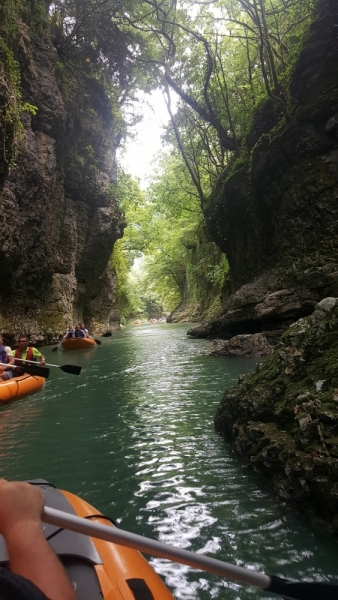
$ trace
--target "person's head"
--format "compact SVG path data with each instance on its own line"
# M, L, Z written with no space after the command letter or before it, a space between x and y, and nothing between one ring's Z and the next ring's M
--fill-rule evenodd
M18 338L18 346L20 350L25 350L27 347L29 342L28 338L25 334L21 334Z
M80 327L81 329L85 329L85 327L84 323L80 323Z
M75 329L78 331L79 329L80 331L80 325L76 325Z

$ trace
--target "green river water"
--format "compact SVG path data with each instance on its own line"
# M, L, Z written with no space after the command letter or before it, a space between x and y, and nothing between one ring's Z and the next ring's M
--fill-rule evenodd
M41 392L0 409L0 476L10 479L44 478L60 488L79 494L99 510L116 519L121 528L191 550L210 554L228 562L296 580L338 581L338 542L311 529L298 513L277 503L265 480L243 469L227 444L213 430L213 417L224 390L237 382L238 376L253 369L256 363L248 359L230 359L208 356L213 347L210 341L192 339L187 336L188 324L164 324L129 326L107 338L101 338L102 344L88 350L67 353L44 348L47 362L55 364L74 364L83 366L80 376L68 375L55 367ZM177 600L210 599L249 600L269 596L255 588L243 587L215 576L153 557L150 562L163 578Z

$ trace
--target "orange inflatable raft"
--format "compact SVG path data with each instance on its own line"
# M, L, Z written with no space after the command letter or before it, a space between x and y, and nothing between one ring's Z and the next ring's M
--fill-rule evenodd
M161 579L142 555L137 551L109 542L100 540L48 524L44 524L43 533L63 564L74 587L78 600L175 600ZM57 489L46 481L41 479L29 481L40 488L45 498L45 506L80 516L89 518L93 521L107 525L111 524L107 517L103 517L95 508L82 499L69 492ZM0 566L6 566L8 559L6 549L0 547Z
M94 339L88 338L70 338L62 341L61 346L63 350L69 351L90 348L88 347L95 346L95 343L96 344Z
M45 382L45 378L33 375L23 374L22 376L14 377L9 380L0 382L0 406L7 403L17 400L34 393L42 388Z

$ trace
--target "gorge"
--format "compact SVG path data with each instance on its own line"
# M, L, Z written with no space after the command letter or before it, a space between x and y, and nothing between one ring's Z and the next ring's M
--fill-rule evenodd
M226 393L214 419L217 431L231 440L244 463L270 476L279 498L294 503L317 515L336 536L338 531L337 470L337 420L338 358L335 341L337 335L338 259L337 219L338 179L338 21L336 0L318 0L296 61L280 79L280 83L257 105L248 130L236 140L231 121L227 132L212 112L207 91L209 72L200 91L206 106L194 105L216 130L222 156L230 155L225 168L216 167L209 197L199 190L204 219L198 233L227 257L229 268L212 316L188 332L191 337L230 339L239 335L263 334L273 343L274 353L255 372ZM98 30L109 25L99 22L95 38L83 47L66 34L50 16L52 3L40 0L15 3L7 0L1 9L0 84L1 124L0 184L1 268L0 305L0 329L10 342L23 330L38 344L55 343L71 322L83 320L95 336L120 328L120 309L116 297L117 276L110 259L116 242L123 237L126 224L116 192L116 150L124 134L117 80L124 80L126 95L138 88L129 69L131 58L129 37L119 46L119 29L112 30L108 43L112 64L102 59ZM179 308L171 314L170 320L211 314L207 306L200 310L205 296L194 310ZM198 240L187 235L183 242L185 256L197 256ZM216 259L205 265L203 274L206 284L213 280L208 269ZM166 85L180 91L168 69ZM183 269L198 271L198 265L182 261ZM181 99L193 104L187 93L181 90ZM181 272L176 276L180 284L187 274ZM189 286L183 285L189 307ZM195 42L209 46L197 35ZM207 297L209 306L216 299ZM146 55L149 65L154 57ZM162 39L171 39L165 31Z

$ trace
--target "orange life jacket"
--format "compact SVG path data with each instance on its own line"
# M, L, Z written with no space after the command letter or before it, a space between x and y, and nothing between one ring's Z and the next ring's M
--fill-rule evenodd
M22 368L18 369L20 368L15 369L15 371L14 375L16 376L21 375L25 372L24 367L25 363L15 359L14 364ZM29 345L27 352L26 360L29 361L36 361L33 354L33 348ZM14 354L14 358L17 359L22 359L22 354L20 349L15 349Z

